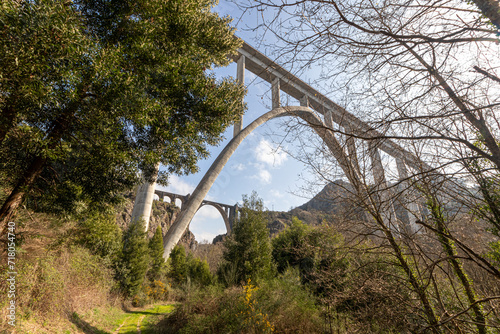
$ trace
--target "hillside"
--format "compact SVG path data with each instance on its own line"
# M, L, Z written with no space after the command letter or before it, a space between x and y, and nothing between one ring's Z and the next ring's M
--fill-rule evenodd
M306 224L312 226L317 226L326 221L330 223L349 220L358 220L362 219L363 214L359 206L351 205L355 202L350 184L341 180L337 180L328 184L317 194L307 202L302 205L287 211L267 211L268 219L268 228L272 237L277 234L290 224L292 217L296 217ZM224 235L220 235L214 238L213 243L217 243L223 240Z
M180 208L171 203L158 201L154 201L150 218L148 237L151 238L156 230L157 227L160 223L162 230L164 236L175 220L180 212ZM123 230L130 223L135 197L134 192L130 192L125 195L125 203L120 209L117 214L117 223ZM197 243L193 233L188 229L184 234L180 241L180 243L189 248L194 248Z

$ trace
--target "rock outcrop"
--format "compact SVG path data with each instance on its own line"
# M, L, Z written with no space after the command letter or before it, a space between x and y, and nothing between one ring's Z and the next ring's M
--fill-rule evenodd
M151 238L159 225L161 226L163 235L165 235L168 230L175 220L180 210L176 205L166 202L154 201L151 214L148 233L148 237ZM127 227L130 223L135 197L134 193L132 192L125 195L125 202L122 209L117 213L117 224L123 229ZM181 238L180 243L187 247L192 249L196 248L197 242L193 233L188 229Z

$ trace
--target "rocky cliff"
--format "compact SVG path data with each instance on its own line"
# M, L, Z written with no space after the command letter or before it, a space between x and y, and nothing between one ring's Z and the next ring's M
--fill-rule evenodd
M161 226L163 235L165 235L168 230L175 220L180 210L178 207L173 204L166 202L154 201L153 204L148 233L148 237L152 237L159 225ZM117 223L121 228L125 228L130 223L135 197L135 193L131 192L125 195L126 200L122 208L117 215ZM195 248L197 244L194 234L188 229L184 234L180 241L180 243L189 248Z

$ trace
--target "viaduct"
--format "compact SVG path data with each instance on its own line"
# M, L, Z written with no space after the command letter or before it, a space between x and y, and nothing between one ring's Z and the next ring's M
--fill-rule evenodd
M230 234L233 228L234 223L238 217L238 204L232 205L224 204L207 200L203 200L197 210L206 205L211 206L218 210L222 217L224 221L228 234ZM189 202L190 194L186 195L182 195L164 191L159 190L155 190L155 195L158 196L160 201L165 201L165 198L169 198L170 203L175 203L178 198L181 203L181 212L183 209L185 204Z
M269 120L279 117L297 117L306 122L324 142L350 182L358 192L358 196L368 196L370 191L365 184L361 175L358 157L359 152L358 147L360 141L366 141L367 145L366 153L370 159L375 189L379 189L379 203L385 203L384 214L384 221L390 229L397 230L404 225L411 228L416 218L414 214L418 209L411 207L413 201L409 200L410 196L400 196L408 198L403 206L409 209L404 212L402 220L397 218L388 188L380 151L384 152L395 159L400 185L405 189L409 189L408 179L409 169L417 172L432 169L411 153L407 151L362 120L350 113L246 43L244 43L233 60L237 63L237 80L243 84L246 69L271 84L272 100L272 110L268 111L243 129L241 120L235 123L233 137L216 159L192 194L187 197L170 193L155 191L156 184L143 183L138 188L131 221L144 219L147 229L155 193L162 197L167 196L173 199L180 198L183 203L179 216L164 236L164 259L168 258L171 250L178 242L199 208L204 205L211 205L217 208L223 217L229 233L236 217L237 207L203 200L219 174L240 143L255 129ZM280 101L281 91L300 102L300 106L281 106ZM341 145L337 137L340 133L346 138L345 145Z

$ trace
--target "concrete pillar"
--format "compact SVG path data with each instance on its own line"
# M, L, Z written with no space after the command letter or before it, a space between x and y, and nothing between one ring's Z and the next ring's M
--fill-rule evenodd
M415 214L420 213L419 206L416 202L416 198L409 189L410 185L408 178L408 172L406 166L404 162L401 158L396 158L396 162L398 173L399 180L401 183L402 187L401 191L405 192L402 197L404 200L404 206L409 209L404 210L407 216L408 221L408 225L410 232L414 232L417 228L416 223L417 218Z
M369 141L369 155L371 160L371 164L375 185L379 189L386 188L387 184L386 183L385 175L383 167L381 160L380 152L378 150L374 141Z
M233 205L235 206L229 208L229 215L228 213L229 221L229 227L230 227L227 232L228 235L230 235L234 226L234 224L238 218L238 204Z
M349 126L345 125L344 128L346 135L346 144L348 152L348 156L354 168L356 168L358 173L362 173L359 165L359 161L357 155L357 151L355 139L354 137L349 135L349 134L353 133L352 129Z
M277 77L273 79L272 84L272 109L275 109L280 107L280 79Z
M369 141L369 152L376 191L380 202L380 208L385 225L396 232L399 232L399 225L394 207L394 201L391 193L387 187L387 183L383 166L381 161L381 157L375 141Z
M241 55L237 62L237 73L236 77L238 82L239 83L244 85L245 81L245 56ZM239 121L235 122L234 126L233 137L235 137L242 129L242 119L243 115L242 115ZM242 100L242 104L244 102L243 98Z
M149 223L155 192L156 182L152 183L145 182L139 186L136 191L136 196L132 213L131 223L134 223L143 220L145 224L146 233L149 229Z
M304 95L299 101L300 102L300 106L307 107L309 107L309 101L308 96Z

